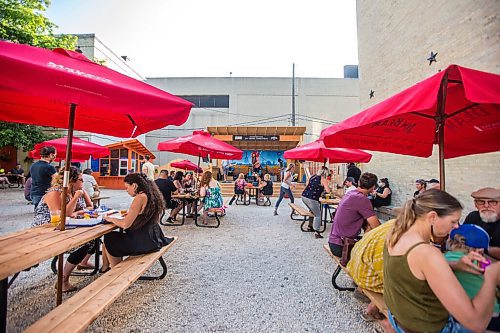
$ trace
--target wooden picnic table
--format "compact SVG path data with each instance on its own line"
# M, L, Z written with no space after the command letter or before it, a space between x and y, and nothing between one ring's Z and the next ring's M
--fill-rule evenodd
M195 212L193 218L196 225L197 221L198 214L197 209L197 205L199 198L199 196L188 193L183 193L185 194L172 194L171 198L179 200L183 202L182 222L174 224L175 223L161 223L162 225L167 226L179 226L184 224L185 223L186 213L186 208L188 203L193 203L194 205L194 210Z
M20 272L40 263L95 239L117 228L114 224L100 224L90 227L82 227L61 231L56 229L50 224L27 229L5 235L0 237L0 332L6 332L7 316L7 295L9 287ZM14 275L9 282L7 278L12 275Z

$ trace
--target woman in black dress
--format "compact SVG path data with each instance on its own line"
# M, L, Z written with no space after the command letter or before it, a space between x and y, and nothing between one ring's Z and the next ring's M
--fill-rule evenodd
M124 233L118 232L112 232L104 235L103 262L102 272L108 270L106 258L111 268L121 262L123 256L138 255L157 251L162 247L170 243L173 239L165 237L159 225L159 222L164 210L165 205L163 197L157 186L142 173L133 173L128 175L124 178L125 186L127 193L134 198L128 211L122 219L107 216L105 220L114 224L119 227L124 229Z

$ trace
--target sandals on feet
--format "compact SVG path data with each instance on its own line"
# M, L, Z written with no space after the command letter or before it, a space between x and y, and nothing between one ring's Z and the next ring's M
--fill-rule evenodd
M317 239L321 239L325 237L320 234L321 233L316 232L315 235L316 240Z
M383 315L379 314L372 315L372 314L365 312L364 311L361 315L362 319L367 322L378 321L378 320L382 320L386 317L383 317Z

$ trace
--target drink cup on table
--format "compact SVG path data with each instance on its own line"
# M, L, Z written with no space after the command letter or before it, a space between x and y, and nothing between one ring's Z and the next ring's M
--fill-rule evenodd
M53 226L58 226L61 221L61 211L59 210L52 210L54 211L50 211L50 221Z

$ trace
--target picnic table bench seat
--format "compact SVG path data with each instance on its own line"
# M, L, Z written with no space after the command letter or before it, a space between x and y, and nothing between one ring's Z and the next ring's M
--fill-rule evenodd
M381 220L387 221L393 219L395 219L397 217L398 213L394 210L395 206L381 206L383 207L378 207L374 209L378 218Z
M302 232L311 232L311 230L305 228L306 222L310 221L309 220L309 219L313 219L315 216L310 210L299 205L293 203L289 203L290 208L291 206L292 211L290 215L290 219L298 221L302 221L300 228ZM323 227L319 232L319 233L323 233L326 229L326 225L327 224L323 223ZM296 215L302 216L299 218L295 218Z
M225 216L225 210L223 207L213 208L208 209L209 217L215 217L217 223L215 225L209 224L205 225L202 223L198 223L198 220L195 220L195 225L199 227L212 228L217 228L219 227L221 222L219 218Z
M167 267L162 257L173 245L178 239L174 236L174 240L168 245L155 252L142 255L130 256L103 275L57 307L25 330L26 333L38 333L49 332L54 333L61 332L82 332L130 286L138 279L145 280L150 280L163 279L167 272ZM142 276L158 259L163 269L162 275L157 276Z
M328 244L325 244L324 247L325 250L332 258L337 264L337 267L332 276L332 284L334 288L340 291L354 291L356 288L346 287L341 287L336 283L336 279L342 269L348 276L352 278L349 272L346 267L340 264L340 258L335 256L331 251ZM383 294L375 292L359 287L357 288L370 299L379 310L382 313L388 318L388 312L387 307L383 298Z
M91 199L91 200L94 206L95 208L95 206L99 207L101 205L100 202L102 200L106 199L110 199L110 197L108 196L100 196L92 198Z

